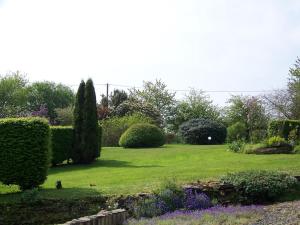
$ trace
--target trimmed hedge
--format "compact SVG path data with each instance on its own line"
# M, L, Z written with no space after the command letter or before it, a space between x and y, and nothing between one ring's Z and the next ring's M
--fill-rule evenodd
M73 139L73 134L74 130L72 127L68 126L53 126L49 128L51 128L52 140L52 165L54 165L61 164L63 161L68 160L71 158Z
M180 134L186 143L191 144L222 144L225 142L226 138L227 131L225 126L217 122L206 119L192 119L182 124L179 129ZM209 141L209 137L211 138Z
M19 185L22 190L31 189L40 185L43 184L46 179L51 156L50 147L50 129L48 123L45 119L37 118L21 118L15 119L9 118L9 119L0 119L0 180L3 184L10 185L12 184Z
M63 163L63 161L69 161L72 157L73 146L74 140L74 128L70 126L52 126L51 129L51 133L52 145L51 143L52 151L52 165L57 165ZM102 128L99 124L98 129L98 136L99 154L101 151Z
M151 124L136 124L134 125L133 125L124 132L120 138L119 143L119 145L125 148L129 148L148 147L159 147L165 144L165 138L164 134L162 130L156 126Z
M270 122L268 128L268 133L269 137L275 136L279 136L284 138L287 140L291 131L296 129L296 133L299 137L300 133L300 120L274 120Z

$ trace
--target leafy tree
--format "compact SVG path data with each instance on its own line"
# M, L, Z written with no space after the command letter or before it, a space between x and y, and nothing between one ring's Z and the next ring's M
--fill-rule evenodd
M237 95L230 98L228 102L229 106L225 108L225 120L228 126L232 125L238 122L245 124L247 131L247 138L250 139L252 134L256 134L258 130L266 130L267 128L269 116L266 112L261 100L259 98L251 96L241 96Z
M294 65L294 67L290 68L289 73L288 91L291 97L292 105L291 109L292 119L300 119L300 58L298 57Z
M203 119L207 119L215 121L221 121L220 116L220 112L218 108L212 102L209 98L209 96L205 95L204 92L192 89L187 96L186 95L184 100L178 102L176 106L173 110L171 114L172 114L168 119L169 129L176 132L181 124L189 120L194 119L202 118Z
M116 89L110 94L109 104L112 109L113 109L117 108L120 104L128 99L128 96L126 92L122 90Z
M28 91L29 89L29 107L31 111L35 111L39 109L42 104L46 107L47 107L49 116L51 121L54 121L57 115L56 114L55 109L58 108L64 108L73 105L74 99L74 94L72 90L68 87L64 85L60 84L56 84L52 82L44 81L46 82L36 82L29 86Z
M82 160L83 145L82 141L83 129L84 118L85 98L85 82L81 80L76 96L76 98L74 110L74 126L73 124L74 130L74 141L73 146L72 159L74 163L80 163Z
M27 83L28 83L24 75L17 71L13 73L9 73L4 76L0 76L0 118L9 117L15 117L24 116L28 113L28 109L27 105L28 97Z
M140 102L145 103L151 104L159 111L162 116L164 123L166 123L166 119L169 115L170 109L174 106L175 102L175 94L177 93L170 92L167 88L166 84L165 84L160 80L155 80L155 82L145 81L144 82L143 87L141 90L137 89L134 88L130 90L130 96L128 97L135 99Z
M97 115L96 100L96 96L94 87L92 79L88 79L85 86L84 101L83 122L83 126L82 139L83 149L82 162L85 163L89 163L93 161L98 157L100 156L99 148L98 143L98 122Z

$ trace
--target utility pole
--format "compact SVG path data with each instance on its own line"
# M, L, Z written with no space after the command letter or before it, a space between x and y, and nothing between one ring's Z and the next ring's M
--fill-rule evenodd
M107 83L106 86L106 93L107 103L108 105L108 101L109 89L109 83Z

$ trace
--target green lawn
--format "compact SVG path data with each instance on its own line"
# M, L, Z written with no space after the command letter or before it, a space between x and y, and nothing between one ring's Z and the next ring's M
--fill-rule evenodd
M96 162L90 165L82 165L78 166L68 165L58 167L50 169L48 178L43 186L42 196L47 197L70 198L88 196L96 194L100 192L107 194L125 194L149 191L157 187L160 183L169 178L175 178L180 182L196 181L200 179L205 179L216 178L228 172L238 171L250 169L263 169L285 171L291 172L293 174L300 174L300 154L283 155L252 155L233 153L226 151L226 145L210 146L184 145L168 145L158 149L133 149L111 148L103 148L101 158ZM5 194L19 191L15 186L8 187L0 184L0 201L18 195L5 195ZM55 182L61 179L64 190L55 190Z

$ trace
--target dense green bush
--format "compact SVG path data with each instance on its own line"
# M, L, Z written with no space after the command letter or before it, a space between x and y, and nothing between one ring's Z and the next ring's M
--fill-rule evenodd
M230 151L235 152L243 152L243 151L245 147L245 142L242 140L238 140L234 141L230 143L229 143L228 147Z
M225 142L226 136L227 131L225 126L219 123L210 120L204 119L193 119L184 123L180 126L179 131L185 142L191 144L221 144Z
M287 174L273 171L245 171L243 172L231 173L221 178L221 181L227 183L231 184L235 186L237 191L240 195L243 202L248 203L258 203L275 200L279 198L283 194L296 187L297 185L297 179Z
M296 133L299 138L300 130L300 120L274 120L269 123L268 132L269 137L275 136L279 136L284 138L287 140L288 140L290 133L294 129Z
M275 147L288 144L286 140L283 138L279 136L272 136L274 137L270 137L267 141L268 148L269 147Z
M50 129L47 121L39 118L21 118L17 119L4 119L0 120L0 181L3 183L8 185L13 184L19 185L22 190L31 189L40 185L46 180L48 168L50 163L50 158L51 154L50 149Z
M52 165L56 165L61 163L66 160L70 160L72 151L73 135L74 130L72 127L66 126L52 126L51 129L52 139L51 137L52 143L51 141L52 147Z
M119 143L120 146L127 148L148 147L159 147L165 144L165 138L164 134L161 129L154 125L148 124L144 123L146 124L137 124L133 125L124 132L121 137Z
M232 125L227 128L227 141L230 142L236 141L239 140L246 140L247 138L247 129L244 123L238 122Z
M131 126L138 123L148 123L152 124L153 120L141 114L132 114L134 115L130 115L121 117L115 117L101 121L102 131L102 140L103 146L109 146L113 147L115 146L119 146L119 140L122 134Z

